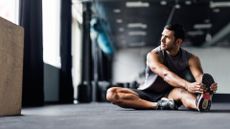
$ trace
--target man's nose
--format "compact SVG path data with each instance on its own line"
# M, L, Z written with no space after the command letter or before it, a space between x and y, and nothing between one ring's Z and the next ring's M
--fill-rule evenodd
M164 42L165 38L163 36L161 39L161 42Z

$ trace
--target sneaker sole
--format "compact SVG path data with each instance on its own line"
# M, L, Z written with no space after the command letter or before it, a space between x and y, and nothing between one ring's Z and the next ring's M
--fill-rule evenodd
M201 95L199 98L198 102L197 103L198 107L198 111L202 112L207 111L209 111L211 107L212 99L212 94L211 94L207 92L202 94Z
M201 111L209 111L211 107L212 99L213 94L210 89L211 84L215 82L213 78L210 74L205 73L203 76L202 81L203 85L204 83L204 88L206 89L204 93L202 94L201 95L198 101L198 110Z
M211 93L211 92L210 88L211 84L215 82L213 78L210 74L205 73L202 78L202 82L204 86L204 87L207 91Z

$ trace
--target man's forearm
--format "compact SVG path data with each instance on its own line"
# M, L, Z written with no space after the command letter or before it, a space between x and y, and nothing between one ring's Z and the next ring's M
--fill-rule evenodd
M187 89L188 85L189 82L186 80L180 77L174 73L169 71L164 72L164 75L162 76L163 80L170 84L170 85L174 87L178 87Z

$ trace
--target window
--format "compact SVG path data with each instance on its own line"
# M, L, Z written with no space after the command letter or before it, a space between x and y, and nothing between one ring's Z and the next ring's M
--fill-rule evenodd
M19 21L19 0L0 0L0 16L18 25Z
M61 67L60 56L60 48L59 50L60 42L60 0L44 0L42 1L43 7L43 47L43 61L46 63L59 68Z

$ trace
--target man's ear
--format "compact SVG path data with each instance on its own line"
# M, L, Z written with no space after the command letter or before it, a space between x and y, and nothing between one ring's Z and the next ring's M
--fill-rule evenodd
M176 39L176 43L177 45L181 45L183 41L181 38L177 38L179 39Z

